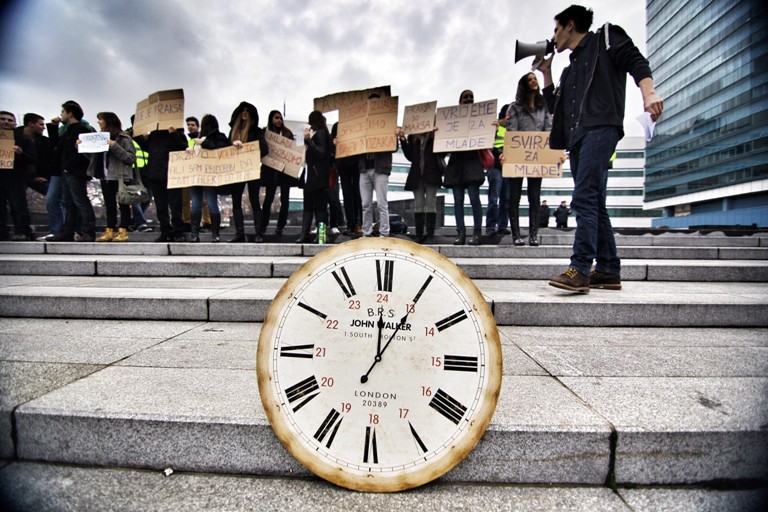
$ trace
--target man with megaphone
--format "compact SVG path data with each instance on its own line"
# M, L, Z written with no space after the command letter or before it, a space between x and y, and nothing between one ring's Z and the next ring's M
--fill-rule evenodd
M663 110L663 100L655 92L650 65L622 28L607 23L595 32L588 31L594 18L592 10L578 5L572 5L554 17L555 27L552 43L557 54L571 49L570 64L562 73L558 87L554 89L551 71L551 57L542 61L538 68L544 75L544 95L552 114L551 149L568 149L574 185L571 207L576 213L577 226L569 269L549 281L551 286L579 293L588 293L590 288L621 289L620 266L612 227L606 206L606 196L609 162L618 142L624 136L623 123L625 107L626 75L630 74L640 89L646 110L655 122Z

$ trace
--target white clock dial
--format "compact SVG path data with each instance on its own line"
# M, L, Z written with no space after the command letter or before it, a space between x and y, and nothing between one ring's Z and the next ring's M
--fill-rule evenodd
M321 253L291 277L272 304L261 336L258 359L260 390L268 416L282 442L313 472L338 484L361 490L389 491L412 487L438 477L459 462L476 444L491 418L500 386L501 362L498 335L487 305L470 280L448 260L433 251L411 243L392 239L354 241Z

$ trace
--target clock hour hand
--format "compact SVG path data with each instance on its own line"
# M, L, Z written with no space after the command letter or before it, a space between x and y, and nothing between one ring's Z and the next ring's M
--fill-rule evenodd
M408 314L406 314L400 321L397 326L395 330L392 334L387 342L374 359L374 361L371 366L368 370L361 378L361 383L366 383L368 380L368 376L374 368L378 362L380 362L383 354L386 350L390 344L395 338L397 333L407 320ZM379 325L383 326L383 322ZM379 333L381 334L381 327Z

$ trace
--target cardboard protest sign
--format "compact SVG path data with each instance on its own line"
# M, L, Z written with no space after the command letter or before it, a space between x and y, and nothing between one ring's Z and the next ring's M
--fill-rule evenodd
M134 136L145 134L158 129L164 130L171 126L181 129L185 127L184 104L184 96L183 89L157 91L137 104L136 112L133 127Z
M341 110L346 107L365 102L373 94L377 94L382 97L391 97L391 90L390 86L373 87L374 88L330 94L323 97L314 99L314 109L319 111L325 113L335 110Z
M336 142L336 157L340 158L354 155L369 153L394 151L398 148L395 133L397 126L398 97L382 97L363 101L341 109L339 113L339 121Z
M495 140L496 127L492 124L497 118L497 100L490 100L477 103L467 104L438 108L436 114L436 125L438 129L435 134L434 147L434 153L467 151L492 148Z
M504 163L502 167L502 177L524 177L557 178L562 176L562 166L559 158L563 155L563 150L553 150L549 148L549 138L550 132L514 131L507 131L504 143Z
M78 144L78 153L99 153L108 151L109 147L108 142L110 138L110 132L96 132L94 133L83 133L79 135L80 144Z
M209 150L202 149L191 152L186 150L169 153L168 180L168 188L180 188L194 186L217 186L259 179L260 175L260 156L259 141L244 144L241 149L231 146L225 148Z
M303 147L299 149L294 140L280 135L266 129L265 136L269 150L269 154L262 158L261 162L265 165L298 179L301 170L304 163L305 153Z
M14 165L15 155L14 147L15 145L14 132L11 130L0 130L0 169L13 169Z
M424 133L433 131L435 120L436 101L428 102L405 107L404 116L402 127L405 135Z

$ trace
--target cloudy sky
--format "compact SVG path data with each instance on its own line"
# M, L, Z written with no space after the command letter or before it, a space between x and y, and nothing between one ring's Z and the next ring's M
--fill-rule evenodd
M97 111L115 111L127 126L138 101L158 90L184 88L187 115L215 114L224 125L236 105L243 100L256 104L265 125L268 110L286 108L287 119L305 119L313 106L313 98L336 92L386 85L399 97L401 118L404 106L437 99L439 106L455 105L463 88L473 89L476 100L499 99L499 106L513 99L517 81L529 68L532 58L514 64L515 39L532 43L552 36L554 15L572 3L568 1L454 0L235 0L216 2L209 0L5 0L0 16L0 109L16 113L35 112L49 118L58 114L62 101L75 98L84 107L86 118L94 121ZM645 55L645 0L595 0L583 4L595 10L595 28L607 21L623 26ZM629 77L625 126L628 135L643 134L634 118L642 112L642 100L633 81ZM568 61L567 53L555 56L554 72L555 80Z

